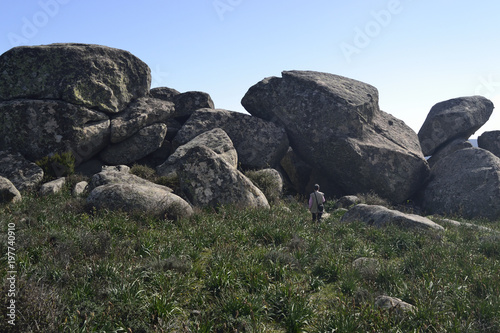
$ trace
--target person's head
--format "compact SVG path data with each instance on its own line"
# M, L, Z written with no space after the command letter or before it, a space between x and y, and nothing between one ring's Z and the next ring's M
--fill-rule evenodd
M320 186L317 184L314 185L314 190L317 191L320 189Z

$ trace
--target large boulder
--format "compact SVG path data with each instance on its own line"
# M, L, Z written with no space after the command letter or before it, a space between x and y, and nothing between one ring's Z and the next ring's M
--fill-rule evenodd
M432 107L427 117L418 134L424 156L430 156L444 144L454 140L458 138L466 140L487 122L493 111L493 103L489 100L481 96L472 96L468 97L463 97L452 99L438 103Z
M458 138L444 144L440 146L440 148L435 151L431 157L427 160L431 168L441 159L454 152L461 149L472 148L473 146L471 142L462 138Z
M157 98L143 97L132 102L126 109L111 120L111 143L118 143L132 136L145 127L157 123L166 123L173 114L174 110L174 104Z
M269 204L265 196L247 177L212 150L204 146L199 146L189 149L182 158L182 163L179 164L178 172L181 190L191 203L196 206L209 206L216 207L220 205L231 204L245 208L269 208Z
M500 130L496 131L493 131L485 132L480 136L478 138L478 146L491 152L498 157L500 157Z
M195 111L199 109L205 108L214 109L214 103L208 93L197 91L189 91L174 96L173 98L175 105L175 118L187 118Z
M110 120L106 114L84 107L57 100L33 100L28 99L0 102L0 150L14 149L31 161L35 161L45 156L56 153L72 152L75 157L77 165L89 159L101 150L109 143L110 129Z
M437 162L431 170L430 180L423 192L422 205L427 212L432 214L457 215L470 219L482 217L494 220L500 219L500 159L487 150L476 148L469 148L456 151Z
M444 228L427 218L413 214L406 214L399 211L391 210L382 206L374 205L358 204L353 207L346 213L342 217L341 222L347 223L352 222L359 221L375 227L384 227L390 225L397 225L401 227L412 229L418 228L421 229L427 229L444 230Z
M156 184L147 180L137 176L130 173L130 167L122 165L124 166L120 166L110 167L108 166L104 167L102 171L98 173L93 175L87 187L87 191L91 191L100 186L112 184L128 184L141 185L149 187L155 187L168 192L172 192L172 189L162 185Z
M5 203L10 203L20 201L22 198L20 193L16 187L14 186L10 180L1 176L0 177L0 204Z
M152 88L150 91L150 96L154 98L160 99L165 101L174 102L174 97L180 94L180 92L175 89L167 87L155 87L157 88Z
M192 207L184 200L178 196L162 188L145 185L121 183L114 183L100 186L92 190L87 198L87 204L99 210L105 209L114 211L118 210L133 213L138 213L145 214L161 218L177 219L191 216L193 213Z
M293 150L307 163L318 168L333 181L337 181L345 193L351 194L374 191L378 194L394 202L401 202L407 199L418 190L430 171L422 153L416 133L403 122L386 113L379 110L377 89L370 85L354 80L331 74L306 71L284 71L281 78L275 77L267 78L250 88L242 100L242 104L249 113L257 117L278 123L285 127Z
M56 99L110 113L116 113L124 109L132 100L148 94L151 82L151 75L149 67L137 57L126 51L99 45L79 44L52 44L40 46L22 46L13 48L0 56L0 100L25 99Z
M10 180L19 191L32 190L39 186L43 180L44 174L43 170L36 164L25 159L21 154L4 151L0 151L0 176L4 177Z
M162 145L167 132L167 125L161 123L157 123L143 128L131 137L118 143L109 145L100 153L100 157L105 163L115 165L126 164L130 164L146 156L160 148Z
M244 174L263 192L269 202L273 203L277 202L281 197L283 193L283 180L282 176L278 170L270 168L265 169L248 171Z
M202 133L187 143L177 148L173 154L169 156L167 160L156 168L157 173L161 176L175 177L177 174L178 163L182 161L182 158L191 148L199 146L205 146L209 148L219 155L223 159L227 161L232 167L237 168L238 164L238 156L231 140L224 130L216 127L215 129Z
M289 147L288 139L284 129L270 122L242 113L220 109L210 109L206 108L195 111L177 134L174 140L175 145L181 145L187 143L195 137L204 132L217 128L223 129L231 139L238 154L238 158L243 168L256 169L277 166Z

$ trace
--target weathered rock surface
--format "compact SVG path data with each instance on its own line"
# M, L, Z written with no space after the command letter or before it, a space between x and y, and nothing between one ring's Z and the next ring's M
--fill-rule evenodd
M23 46L12 48L0 56L0 100L25 99L51 99L60 100L110 113L116 113L124 109L131 100L148 95L151 82L151 76L149 67L139 59L126 51L98 45L80 44L53 44L38 46Z
M288 133L290 144L296 153L311 164L319 167L329 178L338 182L347 194L362 193L374 190L380 195L395 202L400 202L405 200L417 191L428 174L428 166L422 154L417 135L401 121L379 110L377 89L364 83L332 74L303 71L282 72L282 78L273 77L265 79L250 88L241 103L249 113L257 117L283 125Z
M487 122L492 113L494 107L491 101L481 96L470 96L457 98L441 102L432 107L427 117L418 134L424 156L430 156L439 148L444 144L455 139L460 138L466 140Z
M469 148L473 147L471 143L467 140L462 138L459 138L447 143L442 145L440 148L435 151L431 157L427 160L431 168L441 159L454 152L458 150Z
M431 171L430 181L423 192L423 207L429 214L459 215L469 219L483 217L495 220L500 219L500 159L487 150L476 148L469 148L458 150L435 163Z
M99 210L103 209L114 210L119 210L132 213L141 213L161 218L175 219L192 216L193 212L192 207L184 200L178 196L162 188L145 185L121 183L114 183L100 186L92 190L87 199L87 203Z
M183 93L174 96L173 98L175 105L175 118L186 118L199 109L205 108L214 109L214 103L208 93L197 91L191 91Z
M264 194L244 175L209 148L202 146L191 148L182 158L182 163L179 163L178 173L179 177L181 190L194 206L210 206L217 207L218 205L233 204L245 208L269 208L269 204Z
M288 150L280 162L280 165L284 172L290 184L290 187L299 193L306 194L310 189L308 186L309 180L313 171L313 168L305 162L295 153L290 146Z
M0 149L15 149L28 159L34 161L53 153L73 152L77 164L89 159L108 144L110 132L110 120L104 113L92 110L88 108L54 100L26 100L0 102Z
M251 171L246 172L245 174L264 194L269 202L277 202L281 197L283 193L283 179L281 174L278 170L271 168L264 169Z
M276 166L284 155L289 147L288 139L284 129L274 124L249 115L237 112L219 109L199 109L193 113L178 133L173 142L177 145L185 144L201 133L217 128L223 129L231 139L238 154L239 161L244 168L253 169L257 169Z
M174 98L175 96L180 94L180 92L175 89L167 87L155 87L157 88L152 88L150 91L150 96L154 98L160 99L165 101L174 102Z
M81 195L85 194L86 191L88 186L88 182L84 181L83 181L76 183L72 191L72 195L75 197L81 196Z
M478 138L478 144L479 148L485 149L489 151L498 157L500 157L500 130L498 131L493 131L485 132L480 136Z
M19 201L23 198L22 197L20 193L10 180L1 176L0 177L0 203L11 203Z
M341 208L345 208L347 209L352 207L353 206L361 203L361 199L359 197L352 195L348 196L344 196L338 199L336 203L335 204L335 208L337 209Z
M446 218L437 215L432 218L438 223L442 225L451 225L457 227L465 227L480 230L489 233L494 234L499 232L490 228L475 224L471 223L462 222Z
M354 260L354 261L352 265L355 270L364 278L367 279L371 279L375 278L380 270L381 266L381 264L378 259L373 258L361 257Z
M19 191L31 190L36 188L42 181L44 174L43 170L37 165L27 160L19 153L12 153L5 151L0 151L0 176L4 177L10 180Z
M90 192L97 187L104 185L126 183L124 184L142 185L150 187L155 187L168 192L172 192L172 189L168 188L168 187L156 184L137 176L129 173L130 169L128 166L117 166L113 167L104 167L102 171L94 175L89 182L87 190Z
M444 230L444 228L427 218L418 215L410 214L406 214L398 211L392 210L382 206L374 205L358 204L350 209L348 212L343 215L341 222L347 223L350 222L360 221L372 226L379 227L384 227L390 225L396 225L407 228L416 228L427 229Z
M219 128L215 128L215 129L205 132L197 136L187 143L177 148L173 154L169 156L167 160L156 168L157 173L161 176L173 177L177 176L177 170L179 161L182 161L182 157L191 149L198 146L205 146L209 148L219 155L223 159L227 161L232 167L237 168L238 164L238 156L236 151L230 138L225 131Z
M54 180L46 183L42 185L39 191L40 195L44 196L54 194L61 192L66 182L66 178L65 177L61 177L59 178Z
M159 123L152 125L143 128L131 137L118 143L109 145L100 153L100 157L105 163L115 165L124 164L128 164L138 160L148 155L161 147L167 132L167 125Z
M143 97L134 101L123 111L111 120L111 143L118 143L130 137L138 132L143 128L158 123L166 123L173 114L174 112L174 104L157 98Z
M401 299L383 295L376 297L375 306L379 308L389 310L394 313L400 315L406 312L412 312L418 309L413 305L403 301Z

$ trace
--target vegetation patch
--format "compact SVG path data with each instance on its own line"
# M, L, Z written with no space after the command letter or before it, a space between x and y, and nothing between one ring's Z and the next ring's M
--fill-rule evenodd
M70 152L63 153L56 153L52 155L43 157L43 158L35 162L44 172L44 177L43 181L45 182L53 180L57 178L68 176L74 174L75 168L75 159L74 155Z
M16 328L24 332L354 332L500 332L500 259L498 223L479 220L466 222L489 227L492 231L447 225L445 231L406 230L395 226L377 229L358 222L340 223L342 212L329 211L330 215L320 223L312 223L306 205L296 199L280 200L268 210L256 210L225 206L214 209L199 209L192 217L176 220L161 220L144 214L86 210L85 198L72 196L69 186L59 194L40 197L35 194L26 194L21 202L0 206L0 226L4 231L14 223L16 232L17 300L19 315ZM375 300L382 295L398 298L416 307L414 311L400 312L377 308ZM367 272L361 271L352 263L361 257L381 264ZM0 235L1 266L7 267L7 232ZM5 268L0 273L3 282L2 305L7 303L7 272ZM7 320L0 320L0 331L9 331ZM1 306L0 315L5 318L7 306ZM73 175L71 183L82 180Z

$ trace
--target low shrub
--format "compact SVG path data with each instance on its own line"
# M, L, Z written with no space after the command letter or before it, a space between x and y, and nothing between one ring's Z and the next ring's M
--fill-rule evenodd
M74 174L75 168L75 158L71 152L67 152L63 153L56 153L49 156L46 156L39 160L35 162L44 172L44 177L43 181L49 181L58 178L68 176Z

